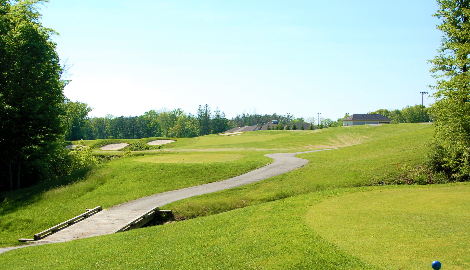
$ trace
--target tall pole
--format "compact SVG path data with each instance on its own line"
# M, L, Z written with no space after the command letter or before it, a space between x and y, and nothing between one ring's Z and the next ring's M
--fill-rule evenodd
M319 115L322 113L318 113L318 126L320 126Z
M421 122L424 122L424 94L428 94L428 92L420 92L422 95L422 113Z

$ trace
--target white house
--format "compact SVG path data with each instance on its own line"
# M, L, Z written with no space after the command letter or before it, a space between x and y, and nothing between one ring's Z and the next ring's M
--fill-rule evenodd
M343 120L343 126L363 125L368 124L391 124L392 120L389 118L379 114L354 114L344 119Z

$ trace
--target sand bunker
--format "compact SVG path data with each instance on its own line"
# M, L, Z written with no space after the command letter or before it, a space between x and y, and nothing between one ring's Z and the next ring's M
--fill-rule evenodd
M244 132L234 132L230 133L224 133L218 135L225 136L233 136L240 135Z
M106 145L100 148L102 150L119 150L129 145L130 144L124 143L116 143L112 144Z
M150 145L162 145L172 143L176 141L173 140L153 140L155 141L151 141L146 144Z

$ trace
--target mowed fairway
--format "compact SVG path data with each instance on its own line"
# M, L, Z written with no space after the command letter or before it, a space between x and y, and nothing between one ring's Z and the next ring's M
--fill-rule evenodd
M243 158L243 155L232 154L220 153L193 153L195 154L174 155L152 156L140 158L134 160L140 162L155 163L201 163L220 162L235 161Z
M418 124L401 124L376 127L333 128L319 131L254 132L231 137L214 135L176 141L172 149L160 151L157 155L125 158L98 166L86 176L62 187L43 191L26 203L22 203L21 193L13 193L8 205L2 204L0 227L3 245L39 228L36 223L52 217L54 213L75 209L73 205L105 201L107 205L145 194L197 183L215 181L224 175L230 175L265 165L269 160L263 154L277 152L332 148L336 150L299 155L311 161L308 165L288 173L249 185L186 199L166 205L179 218L194 218L179 222L122 233L62 243L15 250L0 255L0 265L7 269L137 269L141 268L160 269L430 269L431 260L441 260L444 269L468 269L470 260L467 231L469 183L423 186L367 186L385 177L393 177L400 173L403 165L414 165L424 162L433 126ZM207 155L213 158L236 155L240 159L223 162L183 163L181 157ZM361 240L365 242L360 250L350 247ZM175 161L169 163L157 161L166 156ZM22 226L27 218L30 229L26 230ZM367 238L383 239L368 244ZM8 236L8 241L3 242L4 236Z

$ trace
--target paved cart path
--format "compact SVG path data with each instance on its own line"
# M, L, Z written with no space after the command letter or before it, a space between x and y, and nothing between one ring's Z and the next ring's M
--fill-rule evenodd
M274 159L273 163L253 171L226 180L156 194L117 205L98 213L49 236L38 242L27 246L50 243L64 242L82 238L111 234L116 232L128 224L156 207L160 207L172 202L195 196L214 192L232 188L256 182L282 174L304 166L309 161L294 156L298 154L316 152L326 150L316 150L304 152L267 154L267 157ZM8 248L0 248L0 254L7 251L25 246Z

